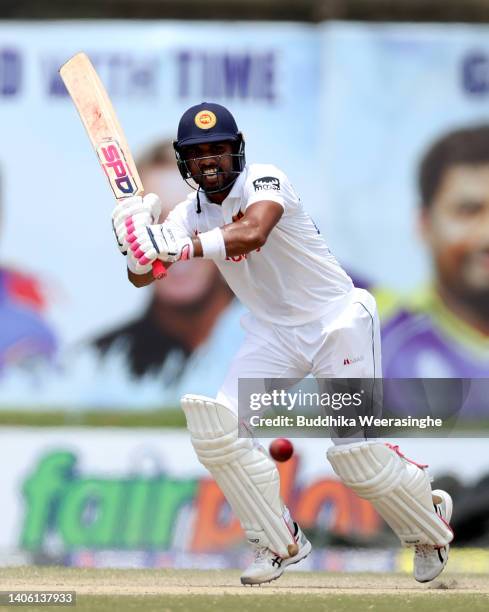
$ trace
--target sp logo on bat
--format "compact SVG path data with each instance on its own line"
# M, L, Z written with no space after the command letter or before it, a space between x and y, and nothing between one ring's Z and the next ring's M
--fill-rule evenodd
M139 190L135 180L130 171L122 151L117 142L113 140L109 140L98 146L96 150L104 171L108 178L113 191L117 199L128 197L134 194Z

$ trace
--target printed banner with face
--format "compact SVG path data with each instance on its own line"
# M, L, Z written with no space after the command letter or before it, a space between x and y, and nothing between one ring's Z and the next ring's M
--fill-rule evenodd
M190 191L177 170L172 144L180 117L187 108L206 100L226 105L233 112L245 139L247 160L277 164L287 172L307 200L316 192L306 175L316 155L318 135L311 122L317 115L317 80L319 72L319 38L314 28L297 25L243 24L224 31L219 24L185 23L57 23L0 25L0 101L2 205L0 292L0 368L3 376L0 397L1 405L147 407L174 405L185 390L214 395L243 336L238 323L242 310L210 261L197 260L173 267L166 280L139 291L128 282L124 257L119 254L112 234L110 214L115 201L74 107L58 75L59 66L81 49L90 56L113 102L137 162L146 191L159 193L164 205L163 216Z
M414 25L359 25L237 24L229 31L214 23L49 22L40 24L0 24L0 100L2 209L0 243L0 406L55 407L151 407L175 405L184 391L215 395L244 335L238 322L244 311L208 260L175 265L166 280L138 290L127 282L124 257L119 254L111 232L110 213L115 203L77 114L57 74L60 65L81 48L88 53L104 81L134 153L146 191L157 191L164 203L163 216L189 192L176 167L172 146L179 118L188 106L207 100L224 104L233 112L245 138L248 161L277 164L288 175L330 247L358 285L367 287L375 294L383 320L383 362L384 376L486 378L489 372L489 262L488 197L489 47L486 27Z
M487 378L489 374L489 50L486 27L397 25L334 25L323 26L322 94L321 98L324 183L328 194L328 238L336 254L358 283L374 291L383 321L383 372L388 378L430 377Z

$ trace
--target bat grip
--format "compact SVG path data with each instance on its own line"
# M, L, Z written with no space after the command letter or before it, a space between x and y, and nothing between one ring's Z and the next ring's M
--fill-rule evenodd
M156 280L165 277L167 273L166 269L162 261L158 259L157 260L153 262L152 267L153 278Z

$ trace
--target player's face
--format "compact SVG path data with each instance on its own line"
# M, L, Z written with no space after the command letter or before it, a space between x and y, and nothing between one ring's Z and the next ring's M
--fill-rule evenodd
M424 235L433 254L435 267L439 283L448 290L455 293L459 298L475 301L485 299L486 304L489 297L489 164L477 165L454 165L445 174L431 207L424 213L423 224Z
M184 158L187 162L187 166L195 180L203 190L211 192L225 188L235 177L233 170L233 146L231 142L204 143L185 147L184 152Z

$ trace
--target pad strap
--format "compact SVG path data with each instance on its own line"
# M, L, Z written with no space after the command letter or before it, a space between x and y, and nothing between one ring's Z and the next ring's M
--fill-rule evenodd
M351 488L361 497L370 501L381 516L390 526L405 546L412 546L420 544L427 544L435 546L446 546L453 538L453 533L448 524L436 513L433 502L429 475L422 466L413 462L402 455L397 448L378 441L367 442L364 441L328 448L327 456L334 470L344 484Z

